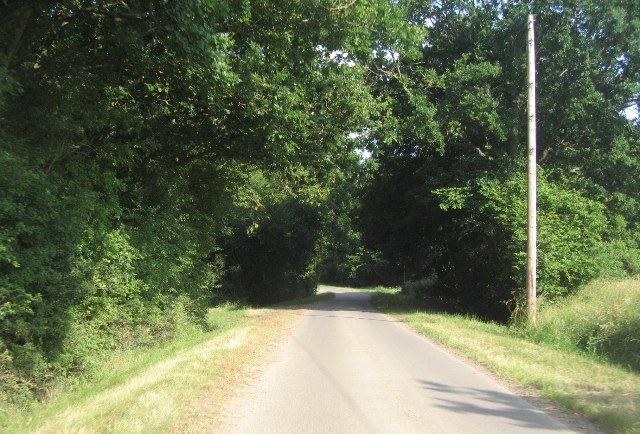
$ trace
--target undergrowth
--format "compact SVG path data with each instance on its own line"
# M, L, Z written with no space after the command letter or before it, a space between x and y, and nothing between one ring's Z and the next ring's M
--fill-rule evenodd
M538 326L528 330L528 336L535 342L544 342L565 350L577 350L621 365L636 372L640 372L640 280L622 280L618 281L596 281L587 285L576 293L556 303L544 306L538 317Z
M0 392L0 432L30 432L37 430L45 432L100 430L110 424L120 426L122 432L144 432L160 430L160 426L173 417L179 417L183 406L178 401L186 399L186 395L198 390L198 385L216 375L211 365L213 355L220 356L214 344L219 336L237 332L253 323L249 318L251 310L245 305L235 302L224 302L208 310L201 325L185 320L172 322L170 332L159 341L151 342L144 346L123 345L106 356L96 355L92 365L79 374L52 379L37 397L30 392L31 384L23 384L24 380L5 368L0 351ZM152 417L142 420L143 414L147 415L149 409L135 407L155 396L163 396L163 403L157 407L173 413L156 419ZM323 293L287 301L273 306L299 306L332 298L334 293ZM144 387L138 387L141 378L152 377ZM14 394L19 387L24 387L23 394ZM102 403L97 410L92 403ZM113 395L113 400L104 398Z
M234 303L225 303L209 309L205 318L205 323L199 326L189 322L184 322L178 325L174 324L171 335L153 345L115 350L107 357L103 356L97 357L91 369L86 370L80 375L70 375L63 377L58 377L47 383L48 387L35 396L29 393L29 384L24 384L23 395L12 395L23 380L18 376L9 377L10 371L4 370L0 372L3 377L2 394L0 404L0 431L5 432L29 431L40 423L75 406L100 393L125 382L130 378L148 369L152 366L175 355L179 352L199 344L235 327L246 316L248 311L244 306ZM7 384L4 379L15 379L15 384Z

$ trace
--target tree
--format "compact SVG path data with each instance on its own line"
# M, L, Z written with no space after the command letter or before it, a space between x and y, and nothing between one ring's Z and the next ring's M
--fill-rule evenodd
M526 125L525 61L527 4L461 1L428 3L411 1L406 21L426 34L420 45L422 54L416 59L414 46L395 56L377 59L370 68L385 79L374 81L375 95L387 101L389 112L368 142L380 167L365 202L364 232L366 244L381 249L395 268L397 282L404 273L414 280L436 273L441 286L428 289L454 301L459 307L502 319L509 315L505 305L519 299L524 241L518 228L525 227L524 221L514 221L520 208L515 193L521 191ZM629 2L593 3L534 2L539 34L539 140L542 145L539 163L546 171L542 181L550 195L540 203L541 220L548 224L546 241L542 239L540 276L543 295L550 299L576 287L581 282L595 275L599 267L591 262L585 269L582 259L617 239L631 239L636 227L637 189L627 171L638 164L636 128L620 111L638 100L637 46L632 41L640 41L636 7ZM553 236L573 233L574 225L584 229L584 242L576 246L567 238ZM630 255L637 256L637 241L624 242ZM551 198L560 196L573 204L562 204ZM575 262L560 257L559 252L568 252ZM603 212L610 223L603 225ZM610 171L619 166L622 172Z
M238 192L247 186L247 174L261 171L312 200L316 190L331 180L331 168L350 154L352 143L347 134L358 131L374 105L366 87L361 86L366 68L333 59L336 49L355 59L367 52L375 26L348 26L357 19L370 24L390 6L376 1L342 5L329 0L302 4L290 0L245 2L200 0L191 2L82 0L36 1L12 0L0 5L0 181L0 270L0 352L9 369L30 380L83 371L95 357L121 345L145 345L171 335L184 316L197 323L220 281L221 272L208 261L236 211Z

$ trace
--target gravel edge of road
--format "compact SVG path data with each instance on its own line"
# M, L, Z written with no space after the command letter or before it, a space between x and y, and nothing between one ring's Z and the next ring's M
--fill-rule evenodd
M228 352L216 365L216 371L209 380L205 391L192 402L187 413L176 422L172 431L178 433L226 432L230 429L235 412L233 403L240 399L257 380L265 368L273 361L277 354L277 350L291 333L306 311L304 305L291 308L256 309L252 313L251 328L242 344Z

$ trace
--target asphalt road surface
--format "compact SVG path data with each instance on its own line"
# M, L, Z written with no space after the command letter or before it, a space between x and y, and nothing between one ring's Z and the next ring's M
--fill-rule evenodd
M243 433L540 433L546 432L563 433L573 431L505 389L485 375L371 308L368 294L350 292L336 293L335 299L315 304L303 318L281 350L276 361L267 367L237 416L232 432Z

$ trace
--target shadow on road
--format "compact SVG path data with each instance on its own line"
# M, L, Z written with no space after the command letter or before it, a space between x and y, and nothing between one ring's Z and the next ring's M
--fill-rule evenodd
M436 393L434 398L440 402L435 406L457 413L465 414L472 413L488 417L509 419L515 425L527 428L562 431L566 431L566 427L558 423L555 427L550 427L543 411L531 406L521 396L515 399L513 394L468 387L453 387L448 385L426 380L417 380L424 388ZM487 405L478 405L479 401Z
M385 316L375 309L371 304L371 297L369 294L356 292L335 292L335 298L325 301L315 303L306 307L309 312L307 316L363 320L367 321L390 322L401 322ZM351 312L355 314L360 313L364 315L349 315ZM334 315L328 314L335 311Z
M328 300L320 301L311 304L283 306L276 308L281 309L304 310L308 311L307 316L347 319L384 322L400 323L401 321L390 318L380 312L371 305L371 298L370 294L352 291L338 291L332 290L327 292L335 293L335 297ZM332 316L331 312L335 313Z

